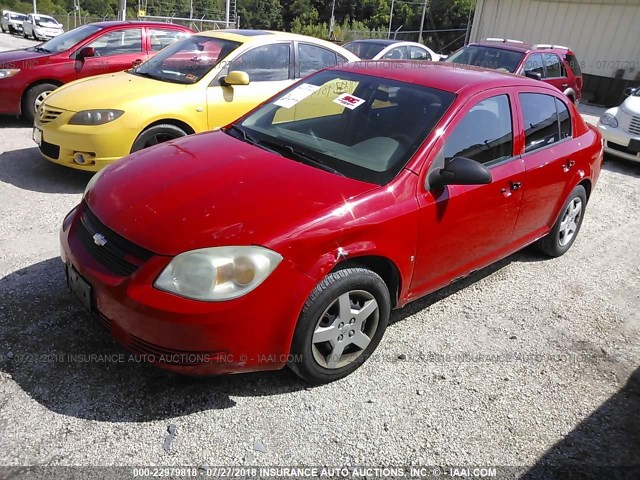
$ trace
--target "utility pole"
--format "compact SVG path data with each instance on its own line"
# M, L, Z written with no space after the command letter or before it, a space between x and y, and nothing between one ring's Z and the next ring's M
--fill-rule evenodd
M423 28L425 19L427 4L427 0L424 0L422 13L420 27L419 38L417 42L422 43Z
M465 46L468 45L469 41L471 22L471 15L472 7L470 3L469 7L468 18L464 44Z
M394 4L394 0L392 0L391 4L390 15L389 25L388 32L388 39L389 39L391 34L391 30L393 15Z
M225 19L226 23L225 22L226 28L228 28L231 26L229 25L230 19L230 0L226 0L226 15Z
M119 9L120 9L118 17L119 17L119 19L123 21L126 20L126 0L120 0L119 5L120 5Z
M36 0L33 0L33 13L37 13L37 9Z
M335 4L336 2L337 1L333 0L330 20L329 31L329 40L332 40L334 37L335 14Z

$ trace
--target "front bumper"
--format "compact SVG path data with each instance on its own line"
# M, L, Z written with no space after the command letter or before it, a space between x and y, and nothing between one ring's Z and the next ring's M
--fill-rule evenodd
M115 339L140 359L175 372L196 375L203 375L279 369L286 365L298 316L315 282L285 259L264 283L243 297L226 302L206 302L190 300L152 288L153 281L172 258L158 255L154 256L128 277L116 276L95 259L79 240L76 232L82 210L85 206L81 204L67 216L60 234L62 261L73 266L81 276L91 285L93 313L110 332Z
M98 171L113 162L129 154L132 146L139 132L136 130L127 128L119 119L103 125L90 126L82 125L70 125L68 122L75 112L68 111L48 106L49 111L60 112L55 119L45 122L37 116L34 123L35 127L42 131L42 142L40 146L40 151L44 158L52 162L68 167L86 171ZM83 165L73 160L75 153L82 153L87 160Z
M619 127L615 128L598 123L598 128L602 135L605 141L604 150L609 154L632 161L640 162L640 153L629 149L630 140L636 140L640 141L640 135L633 135L625 131Z

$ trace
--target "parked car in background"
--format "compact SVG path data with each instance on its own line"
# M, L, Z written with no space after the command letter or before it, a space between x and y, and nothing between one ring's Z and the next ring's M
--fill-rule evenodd
M348 376L372 354L384 334L391 311L534 243L545 254L556 257L565 253L577 238L591 192L597 183L602 161L602 139L596 128L585 124L574 105L556 89L541 82L479 69L462 69L447 65L401 62L403 68L389 68L383 61L337 67L311 75L222 130L181 138L134 154L97 173L88 184L82 202L65 217L60 235L61 253L71 290L125 347L168 369L192 375L278 369L287 365L309 382L322 383Z
M69 31L41 45L19 50L0 52L0 114L21 114L32 122L36 111L46 96L60 86L77 79L124 70L146 60L166 46L191 34L192 31L179 25L155 22L131 22L111 21L85 25Z
M429 48L419 43L384 39L367 39L352 41L342 46L363 60L367 60L390 59L439 61L447 57L444 55L439 55Z
M451 63L477 66L505 71L512 73L524 75L541 80L556 87L577 104L581 98L583 83L582 72L575 55L568 47L546 44L528 44L518 40L514 40L498 38L490 38L478 43L473 43L461 48L449 56L445 61Z
M605 141L604 147L606 152L624 159L635 161L640 161L640 88L628 88L625 92L628 96L620 106L609 109L603 114L598 123L598 127Z
M29 14L23 22L23 36L26 38L31 37L35 40L45 40L50 39L62 34L64 31L62 25L57 20L50 16L37 14Z
M25 15L17 12L5 11L2 16L0 20L0 26L3 33L18 34L23 34L23 21L28 17Z
M300 78L320 69L349 61L358 60L356 56L335 44L307 36L258 30L219 30L200 33L168 47L152 59L129 71L79 81L59 89L46 98L35 120L34 139L46 159L68 167L91 171L95 171L132 152L185 135L212 129L225 125Z

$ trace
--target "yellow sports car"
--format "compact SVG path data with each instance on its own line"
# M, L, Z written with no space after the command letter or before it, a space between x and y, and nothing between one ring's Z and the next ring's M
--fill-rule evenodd
M36 114L33 137L46 160L70 167L90 171L97 171L112 162L135 151L175 138L220 127L229 123L295 81L317 70L343 62L359 60L355 55L332 43L301 35L255 30L223 30L197 34L171 45L146 62L128 71L79 80L57 89L46 98Z

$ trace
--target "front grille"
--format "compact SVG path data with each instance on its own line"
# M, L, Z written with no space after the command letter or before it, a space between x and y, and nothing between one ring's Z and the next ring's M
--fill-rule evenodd
M636 135L640 135L640 116L633 116L630 123L628 130L629 133Z
M43 103L40 108L37 113L38 113L38 117L41 123L44 124L48 123L54 120L63 113L63 111L48 106Z
M89 253L102 265L117 276L128 276L135 272L142 264L155 254L133 243L114 232L103 224L85 204L76 231L77 237ZM100 245L95 240L101 240Z
M606 146L614 150L622 152L627 154L636 156L637 152L631 150L626 146L625 146L609 141L608 140Z
M129 335L130 342L128 346L130 350L137 354L142 355L149 361L153 363L161 363L169 365L182 366L193 366L202 365L207 363L220 362L225 360L226 356L224 352L191 351L171 349L150 343L134 335Z
M39 148L42 153L46 156L55 160L59 159L60 150L60 146L56 145L46 142L42 140Z

